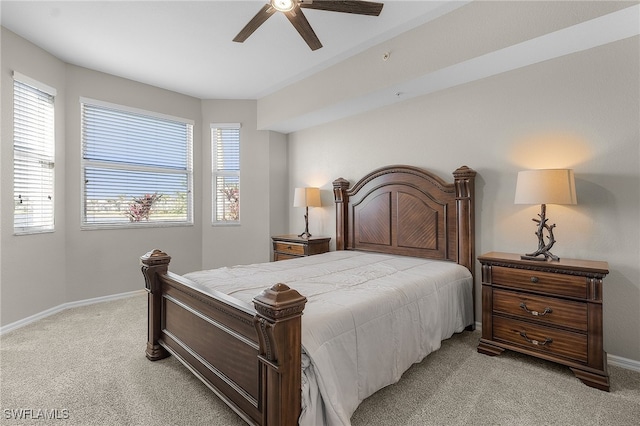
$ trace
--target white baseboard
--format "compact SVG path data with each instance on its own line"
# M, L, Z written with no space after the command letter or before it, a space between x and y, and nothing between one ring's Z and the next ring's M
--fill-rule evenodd
M614 355L608 354L607 357L608 365L615 366L634 371L640 372L640 361L629 359Z
M17 329L39 320L68 309L88 305L109 301L130 297L144 293L146 290L135 290L135 291L100 297L78 301L65 303L55 307L12 323L0 327L0 335Z
M633 360L610 354L607 354L607 364L610 366L614 366L619 367L630 370L640 372L640 361ZM481 332L482 328L482 322L475 322L476 330L477 331Z

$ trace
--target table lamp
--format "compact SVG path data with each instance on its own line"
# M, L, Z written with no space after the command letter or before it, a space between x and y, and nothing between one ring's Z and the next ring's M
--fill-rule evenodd
M558 261L559 257L549 252L555 242L553 231L556 225L549 225L546 215L546 204L577 204L573 169L543 169L538 170L520 171L518 174L515 195L515 204L541 204L541 212L538 219L531 219L538 224L535 234L538 238L538 248L535 252L521 256L522 259L544 261L549 259ZM545 229L548 235L546 243L544 233Z
M293 207L305 207L305 231L297 236L301 237L308 238L312 236L309 232L308 225L308 207L320 207L321 205L320 191L319 188L311 187L305 187L301 188L295 188L294 199Z

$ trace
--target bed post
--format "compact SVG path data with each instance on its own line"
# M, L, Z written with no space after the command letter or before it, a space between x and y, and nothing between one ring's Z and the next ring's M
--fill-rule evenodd
M457 254L458 256L458 263L468 268L473 274L475 258L474 249L474 228L475 224L473 204L475 180L476 172L466 166L462 166L453 172L456 195L456 206L458 222L457 226L458 232L457 240L458 244Z
M473 302L474 324L470 326L471 330L475 329L475 301L476 297L475 290L475 230L474 193L476 172L472 169L466 166L462 166L453 172L456 195L456 215L458 219L457 228L457 262L469 269L472 275L474 291L472 293Z
M292 426L297 425L301 410L301 315L307 300L296 291L283 284L276 284L253 299L255 308L257 312L254 321L260 343L259 360L262 365L261 390L265 426Z
M146 356L149 360L154 361L168 357L169 353L158 343L162 324L161 323L162 301L161 284L158 275L167 273L169 264L171 257L160 250L156 249L147 253L140 258L142 265L142 271L145 281L145 287L148 293L148 338L146 350Z
M347 235L348 229L346 229L345 218L347 217L348 199L349 198L346 192L349 187L349 181L343 178L338 178L333 182L334 194L334 199L336 206L336 250L345 250L347 246Z

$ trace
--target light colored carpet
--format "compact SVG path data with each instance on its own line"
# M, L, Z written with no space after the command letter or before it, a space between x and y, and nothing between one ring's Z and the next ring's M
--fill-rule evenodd
M0 424L125 425L244 425L244 423L185 368L172 357L152 363L144 357L146 334L146 296L142 294L130 298L70 309L6 334L0 338ZM362 403L352 418L353 426L387 425L640 425L640 374L611 366L611 393L606 393L585 386L565 367L512 353L491 357L477 353L475 349L480 333L463 332L444 342L441 349L407 371L399 383L385 388ZM17 420L13 417L21 411L33 417L54 414L67 418L56 420Z

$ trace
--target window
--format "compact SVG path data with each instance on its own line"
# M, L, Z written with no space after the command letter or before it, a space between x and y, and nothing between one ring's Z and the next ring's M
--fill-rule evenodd
M211 124L212 144L212 162L213 214L212 220L213 224L238 224L240 220L240 123L228 123L224 124Z
M14 73L14 123L14 234L24 234L42 232L52 232L54 228L54 172L55 158L54 107L55 90L18 73Z
M132 226L150 226L192 224L192 183L193 175L192 164L193 122L182 119L81 98L82 107L83 228L96 228Z

